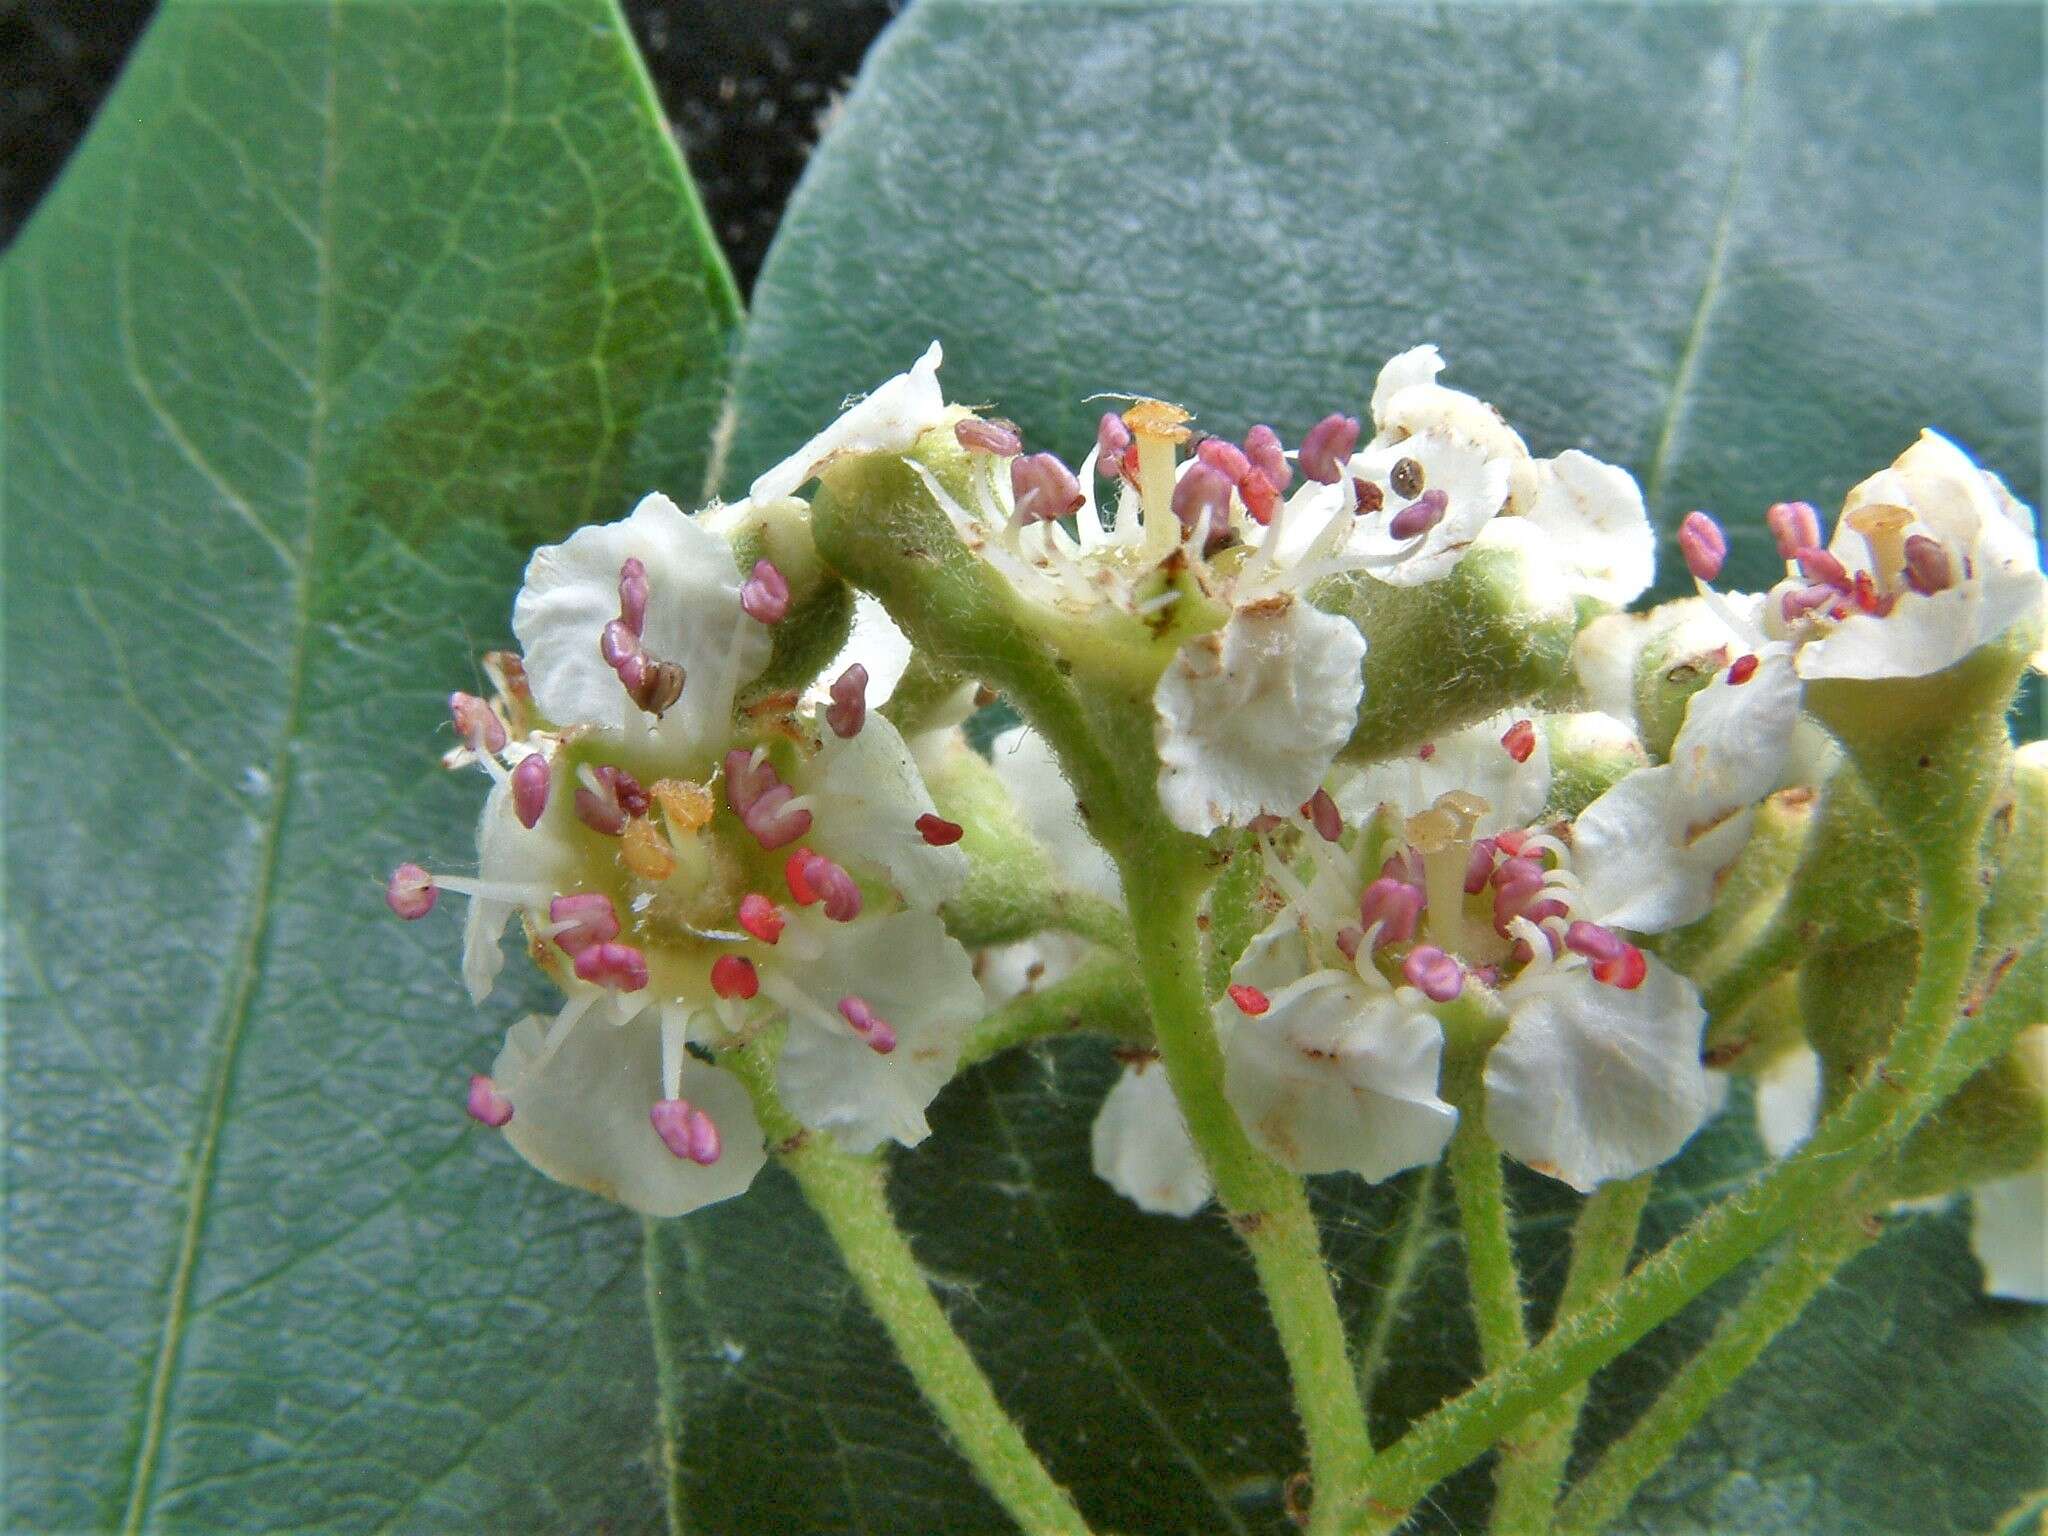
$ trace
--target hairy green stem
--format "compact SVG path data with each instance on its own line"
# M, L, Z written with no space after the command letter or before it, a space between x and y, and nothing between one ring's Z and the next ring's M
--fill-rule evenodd
M1522 1288L1513 1251L1501 1152L1484 1126L1483 1059L1475 1052L1472 1059L1446 1064L1445 1090L1461 1115L1449 1148L1448 1160L1463 1235L1468 1288L1486 1370L1500 1370L1525 1353L1528 1346Z
M1092 1030L1136 1045L1150 1041L1152 1033L1144 989L1130 961L1118 955L1101 954L1086 960L1065 978L1035 991L1022 994L989 1013L967 1037L959 1065L964 1069L1010 1048L1057 1035Z
M1794 1320L1846 1261L1872 1241L1858 1216L1837 1212L1813 1229L1794 1234L1785 1251L1759 1279L1745 1298L1719 1321L1706 1345L1684 1365L1626 1434L1610 1446L1559 1507L1555 1529L1563 1536L1591 1536L1621 1514L1640 1485L1668 1460L1710 1407L1760 1356L1768 1343Z
M831 1236L864 1297L953 1442L995 1498L1024 1532L1087 1536L1088 1529L1065 1489L1055 1482L996 1398L992 1387L941 1308L889 1205L884 1167L877 1158L848 1155L826 1135L806 1130L782 1104L774 1089L772 1060L757 1041L726 1055L723 1062L746 1087L778 1161L788 1169Z
M1527 1431L1502 1447L1491 1528L1499 1536L1520 1536L1547 1531L1588 1392L1583 1384L1569 1392L1559 1404L1536 1417ZM1595 1303L1625 1275L1655 1176L1648 1173L1604 1186L1587 1199L1573 1227L1570 1261L1554 1318L1569 1318Z
M1372 1449L1348 1353L1346 1337L1303 1184L1254 1147L1223 1093L1224 1060L1203 988L1196 915L1205 884L1203 868L1188 859L1132 858L1122 868L1160 1053L1193 1141L1202 1154L1229 1219L1251 1253L1289 1367L1309 1449L1313 1490L1310 1531L1329 1531L1359 1496Z

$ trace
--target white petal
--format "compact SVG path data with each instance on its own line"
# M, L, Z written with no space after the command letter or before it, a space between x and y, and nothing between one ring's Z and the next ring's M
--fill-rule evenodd
M1157 787L1170 820L1187 831L1202 833L1270 811L1286 814L1311 797L1354 727L1363 685L1360 670L1366 643L1352 624L1286 595L1235 613L1220 632L1190 640L1178 651L1155 687L1155 738L1161 765Z
M1517 721L1531 717L1528 711L1509 710L1472 726L1447 733L1433 740L1427 759L1413 752L1354 770L1339 769L1330 782L1330 791L1349 824L1366 820L1380 804L1390 805L1403 819L1429 809L1442 794L1456 789L1479 796L1488 806L1475 827L1482 837L1506 828L1527 826L1541 812L1549 796L1552 773L1551 753L1546 733L1538 729L1535 746L1526 761L1518 763L1501 739Z
M1093 1170L1119 1193L1148 1213L1189 1217L1208 1204L1214 1188L1191 1139L1163 1067L1156 1062L1127 1068L1105 1098L1090 1132Z
M478 819L479 879L487 882L543 888L553 895L574 888L581 872L581 861L575 849L563 839L560 816L545 817L531 830L521 825L512 809L509 781L495 784ZM501 935L516 909L514 903L473 896L464 925L462 967L465 984L473 1002L481 1003L490 995L504 964Z
M981 1015L983 998L967 954L931 912L904 912L830 926L820 956L805 962L778 962L776 970L807 997L809 1006L792 1012L777 1071L778 1088L787 1105L807 1126L832 1131L852 1151L865 1152L890 1139L913 1146L930 1134L924 1110L954 1073L966 1029ZM897 1045L889 1054L878 1054L853 1033L836 1011L840 998L858 995L895 1030Z
M1415 434L1431 433L1457 438L1493 457L1522 462L1530 457L1525 443L1493 406L1465 392L1431 382L1412 383L1384 393L1376 389L1373 412L1376 429L1375 448Z
M980 948L975 952L973 964L987 1008L993 1009L1019 996L1034 992L1065 978L1089 954L1088 942L1070 934L1048 931L1028 939Z
M1989 1295L2020 1301L2048 1304L2048 1165L2019 1175L1980 1184L1971 1189L1973 1217L1970 1245L1984 1272L1984 1290Z
M1754 811L1749 808L1695 821L1674 768L1662 765L1631 772L1582 812L1573 825L1573 868L1582 882L1578 910L1586 919L1646 933L1658 932L1693 921L1712 907L1717 877L1739 855L1749 836Z
M1802 690L1787 649L1773 645L1760 654L1755 672L1744 683L1733 684L1724 670L1689 699L1684 722L1673 743L1670 759L1681 789L1699 819L1756 802L1777 787L1782 780L1800 713Z
M878 709L889 701L912 657L912 644L877 599L864 592L856 592L853 620L846 645L821 674L807 695L807 703L829 702L829 684L856 662L864 667L869 675L865 696L869 710Z
M1755 1112L1759 1136L1771 1157L1783 1157L1803 1143L1812 1133L1818 1117L1822 1081L1820 1057L1803 1043L1783 1052L1756 1076L1755 1089Z
M1454 567L1487 524L1501 511L1508 499L1511 461L1464 439L1429 431L1388 444L1374 443L1351 460L1349 473L1379 486L1385 501L1381 510L1358 519L1347 546L1349 552L1372 562L1368 569L1373 576L1391 585L1410 586L1442 578ZM1450 499L1441 521L1418 538L1396 539L1390 531L1393 519L1412 502L1392 489L1392 468L1403 459L1413 459L1423 470L1422 492L1441 488Z
M1536 494L1521 513L1552 542L1554 552L1573 574L1578 591L1596 600L1619 607L1642 593L1654 578L1655 536L1648 521L1641 491L1632 474L1572 449L1551 460L1535 464Z
M1009 791L1028 829L1050 854L1054 870L1063 884L1122 906L1121 884L1112 858L1087 832L1074 795L1048 743L1028 726L1019 725L995 737L990 746L990 765Z
M587 724L606 730L652 733L665 748L698 760L705 768L729 735L733 692L765 666L773 644L768 628L744 616L739 605L741 579L729 544L660 495L649 495L622 521L583 528L562 544L541 547L530 560L512 617L535 700L542 713L556 725ZM629 556L642 561L650 590L642 641L652 657L681 665L686 673L683 697L658 721L634 704L599 651L604 626L619 615L619 570Z
M1698 1055L1705 1017L1693 985L1653 958L1643 984L1630 991L1595 982L1589 970L1578 967L1512 983L1503 994L1510 1011L1509 1030L1489 1055L1485 1074L1488 1126L1505 1150L1529 1166L1585 1192L1608 1180L1633 1176L1669 1159L1704 1121L1710 1092Z
M922 816L937 811L906 743L887 718L871 710L859 732L849 739L827 734L820 754L797 779L798 792L815 799L815 843L832 857L852 856L882 867L909 906L931 909L958 894L968 875L967 858L958 846L935 847L925 842L915 823Z
M1272 995L1270 1011L1256 1018L1244 1017L1227 997L1217 1005L1218 1028L1226 1033L1225 1093L1253 1140L1279 1161L1301 1173L1351 1170L1375 1182L1438 1157L1456 1125L1456 1111L1436 1096L1443 1035L1433 1014L1338 971L1317 972Z
M792 495L833 457L849 453L906 453L924 432L942 420L946 405L936 375L944 354L936 340L910 371L890 378L863 399L846 409L837 420L783 461L756 479L749 490L753 499L776 499Z
M543 1069L511 1095L515 1114L503 1133L517 1151L546 1175L657 1217L672 1217L743 1192L766 1160L762 1135L744 1088L728 1074L692 1060L682 1068L682 1097L711 1116L721 1133L722 1155L708 1168L670 1154L649 1121L650 1108L662 1095L660 1030L652 1010L621 1026L593 1016L582 1019ZM542 1040L544 1020L529 1016L511 1030L491 1072L501 1087L513 1083Z
M1431 344L1423 344L1397 355L1384 364L1378 376L1370 404L1370 408L1376 424L1384 422L1393 396L1413 386L1432 384L1445 365L1438 348Z

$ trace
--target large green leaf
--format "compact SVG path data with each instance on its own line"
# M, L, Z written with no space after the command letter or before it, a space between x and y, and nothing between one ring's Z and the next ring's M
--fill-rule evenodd
M481 786L441 775L445 689L469 684L475 648L499 642L526 547L659 486L694 494L722 390L737 301L610 0L472 0L458 5L172 4L155 25L77 162L6 265L7 1243L6 1511L11 1529L632 1530L659 1523L653 1388L636 1226L617 1211L536 1178L460 1113L462 1074L489 1061L495 1027L462 998L447 914L408 930L383 912L378 874L408 854L462 864Z
M1380 359L1420 340L1443 344L1456 382L1497 401L1542 452L1579 444L1635 468L1664 527L1700 503L1742 519L1733 577L1766 573L1760 506L1790 493L1827 503L1933 423L1973 445L2032 501L2041 488L2041 20L2037 9L1306 7L981 6L933 0L888 34L812 168L759 284L740 375L729 489L939 335L954 398L996 401L1039 444L1080 454L1102 388L1168 393L1228 432L1265 418L1291 436L1331 407L1361 408ZM947 1092L930 1145L896 1160L899 1203L955 1315L1054 1467L1107 1529L1284 1531L1283 1483L1299 1466L1276 1351L1236 1250L1220 1225L1140 1219L1088 1174L1086 1128L1109 1071L1101 1049L1079 1042L988 1067ZM2023 1501L2044 1458L2036 1319L1978 1296L1955 1218L1919 1220L1853 1268L1632 1512L1639 1531L1985 1529ZM944 1446L786 1181L770 1176L745 1200L661 1229L653 1258L678 1517L687 1529L992 1531L1002 1522ZM1424 1226L1375 1415L1386 1432L1450 1392L1473 1365L1452 1236ZM1335 1260L1363 1337L1397 1264L1413 1178L1389 1191L1324 1180ZM1658 1238L1758 1158L1737 1116L1666 1172L1651 1219ZM1610 1436L1710 1323L1711 1304L1633 1352L1594 1400L1593 1437ZM1571 1201L1533 1178L1518 1184L1523 1242L1539 1289L1556 1285ZM1477 1472L1440 1490L1434 1523L1469 1528L1487 1496ZM1881 1382L1886 1412L1847 1411L1846 1399Z

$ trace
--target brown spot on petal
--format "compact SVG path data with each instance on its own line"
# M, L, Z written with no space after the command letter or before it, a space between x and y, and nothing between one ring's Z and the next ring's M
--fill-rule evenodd
M1241 608L1238 612L1244 616L1261 619L1277 617L1290 609L1294 601L1293 593L1283 591L1260 599Z

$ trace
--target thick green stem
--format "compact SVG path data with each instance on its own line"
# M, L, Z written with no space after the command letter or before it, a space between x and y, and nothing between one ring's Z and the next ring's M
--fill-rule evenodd
M1757 1360L1770 1341L1792 1322L1846 1261L1873 1240L1858 1216L1836 1212L1814 1229L1799 1232L1741 1302L1720 1320L1707 1344L1685 1364L1631 1429L1605 1452L1559 1507L1555 1529L1563 1536L1591 1536L1621 1514L1640 1485L1667 1461L1710 1407Z
M960 1065L963 1070L1002 1051L1043 1038L1084 1031L1105 1034L1132 1044L1145 1044L1152 1036L1144 989L1128 958L1104 953L1087 960L1066 977L1039 990L1020 995L988 1014L971 1032L963 1048Z
M1310 1531L1329 1531L1359 1496L1372 1450L1339 1312L1302 1182L1266 1157L1252 1144L1223 1092L1224 1059L1204 992L1196 914L1205 883L1201 867L1188 859L1133 857L1122 867L1159 1050L1193 1141L1202 1154L1232 1225L1250 1250L1289 1368L1309 1448L1313 1489Z
M746 1086L778 1161L789 1170L831 1236L872 1311L882 1323L901 1358L958 1449L1023 1532L1087 1536L1088 1529L1067 1492L1050 1475L995 1397L992 1387L941 1308L889 1206L883 1165L877 1159L850 1155L837 1147L829 1136L808 1131L782 1105L773 1088L773 1063L758 1041L728 1055L724 1062Z
M1482 1059L1474 1052L1474 1060L1450 1063L1445 1074L1447 1092L1461 1115L1449 1148L1448 1159L1463 1234L1468 1288L1486 1370L1500 1370L1524 1354L1528 1346L1521 1284L1512 1247L1508 1208L1500 1151L1485 1127Z
M1502 1448L1491 1527L1496 1536L1520 1536L1547 1531L1587 1395L1584 1385L1569 1392L1560 1404L1535 1418L1530 1429ZM1649 1174L1604 1186L1588 1199L1574 1224L1570 1263L1555 1314L1557 1320L1572 1316L1597 1302L1626 1272L1655 1175Z
M1490 1375L1419 1422L1378 1460L1369 1502L1358 1510L1353 1530L1391 1530L1433 1483L1474 1459L1533 1414L1556 1402L1892 1149L1938 1101L1948 1075L1937 1070L1968 974L1983 893L1967 850L1951 866L1926 870L1922 967L1903 1023L1885 1060L1828 1116L1805 1147L1711 1208L1689 1231L1637 1267L1599 1306L1565 1318L1517 1363Z

